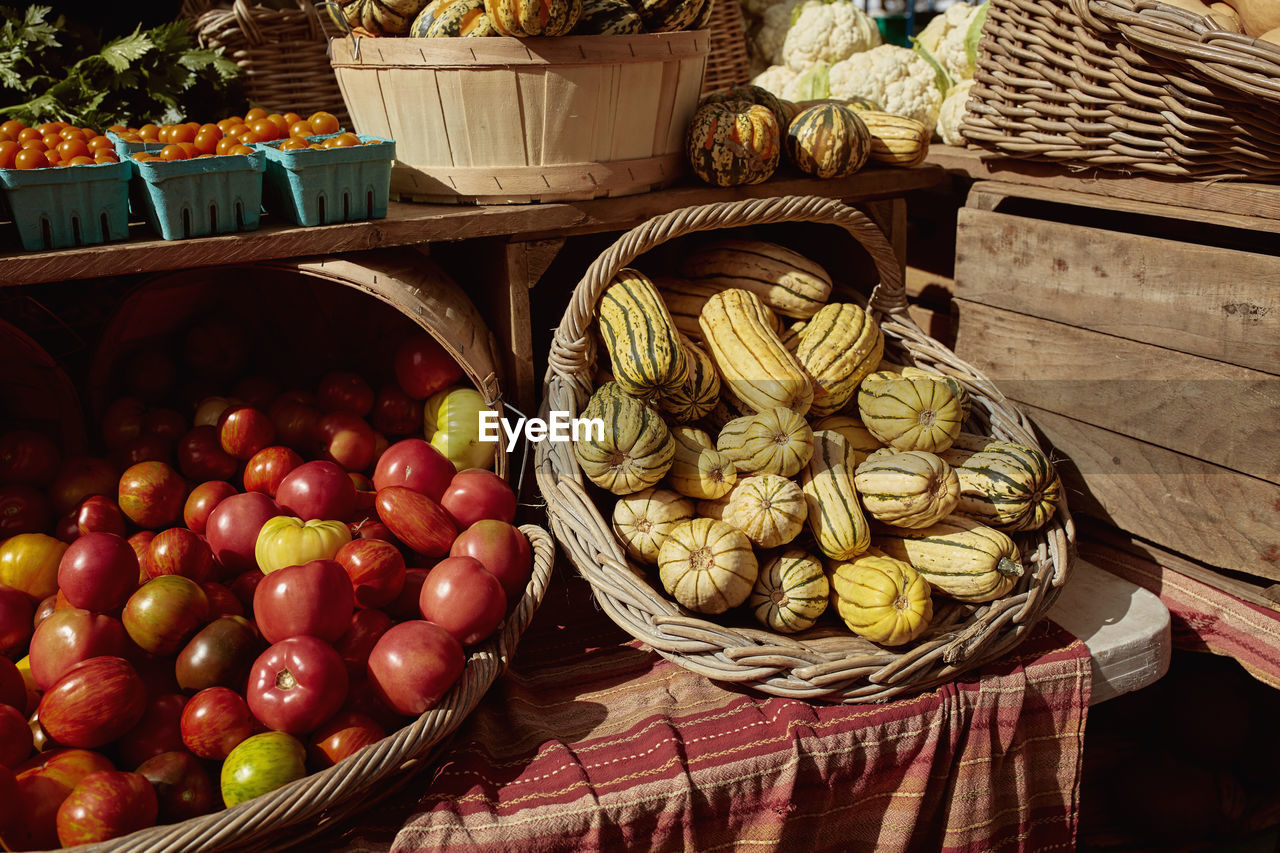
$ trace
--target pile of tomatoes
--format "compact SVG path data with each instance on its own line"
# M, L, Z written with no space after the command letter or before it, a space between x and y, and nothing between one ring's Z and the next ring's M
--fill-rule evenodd
M89 165L119 162L111 139L91 128L79 128L62 121L48 122L30 128L17 119L0 123L0 168L33 169L55 166Z
M0 837L7 850L25 850L106 840L158 823L177 822L251 799L351 755L434 706L462 674L466 648L491 636L522 595L533 569L529 541L513 524L517 498L505 481L485 468L461 468L422 436L440 424L428 401L463 380L462 370L430 336L416 333L394 351L394 380L377 391L356 372L331 371L312 389L287 389L264 375L243 376L222 396L205 396L189 406L172 405L153 372L142 376L106 409L100 428L102 455L64 457L46 435L14 428L0 434ZM236 343L212 323L189 330L181 360L190 372L223 367Z
M189 122L165 125L146 124L136 129L121 127L108 128L124 141L162 143L166 146L158 152L141 152L131 156L138 161L167 161L228 154L252 154L251 144L278 141L280 150L315 149L354 146L362 143L354 133L340 133L339 119L327 112L319 111L304 119L296 113L268 113L260 108L252 108L243 116L231 116L214 123ZM312 136L333 135L321 142L309 142Z

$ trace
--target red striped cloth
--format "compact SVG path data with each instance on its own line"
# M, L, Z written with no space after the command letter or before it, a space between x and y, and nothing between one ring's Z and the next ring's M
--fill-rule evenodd
M593 607L580 580L554 586L511 667L460 731L433 771L424 772L401 792L362 815L343 841L350 849L374 851L477 850L698 850L749 849L906 851L1049 850L1074 848L1084 726L1090 686L1090 664L1084 644L1045 622L1010 657L963 680L919 696L873 706L839 706L777 698L717 684L675 666L631 640Z
M1259 607L1176 571L1098 543L1081 541L1079 547L1081 556L1098 566L1149 590L1158 596L1170 611L1172 638L1175 647L1190 651L1206 651L1235 658L1253 676L1271 687L1280 688L1280 612Z

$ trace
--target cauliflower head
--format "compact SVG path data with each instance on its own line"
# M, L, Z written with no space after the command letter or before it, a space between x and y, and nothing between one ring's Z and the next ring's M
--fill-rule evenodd
M955 83L973 78L976 56L970 57L969 44L975 44L989 7L985 4L971 5L966 2L957 2L932 19L920 33L915 41L934 58Z
M880 105L884 111L914 119L923 123L931 135L936 124L943 94L938 89L935 71L927 60L912 50L894 45L885 44L833 64L829 72L830 96L843 99L863 98Z
M754 77L751 83L765 89L780 98L786 98L785 92L794 79L798 77L798 73L783 65L774 65Z
M936 130L943 143L948 145L963 146L967 143L958 131L965 112L970 90L975 83L971 78L956 84L948 93L941 105Z
M782 57L786 65L796 71L803 71L818 61L834 63L881 44L882 40L876 22L849 0L804 0L793 14L794 22L786 33L782 49Z
M770 65L780 65L785 64L782 57L782 49L791 24L792 10L799 5L800 0L782 0L784 1L768 7L762 14L759 27L754 32L751 46L755 54Z

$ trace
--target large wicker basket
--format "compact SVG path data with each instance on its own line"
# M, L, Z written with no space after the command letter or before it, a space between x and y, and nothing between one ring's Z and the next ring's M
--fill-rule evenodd
M190 22L201 44L211 48L223 48L226 56L236 62L244 73L250 103L273 112L295 112L305 117L317 111L326 111L336 115L345 127L351 126L328 55L328 38L339 33L326 31L325 17L310 0L295 0L296 8L286 9L250 3L245 0L184 0L180 14Z
M1028 570L1008 597L982 606L939 601L930 630L907 650L884 649L833 626L787 636L753 628L713 623L674 604L649 581L654 576L628 566L626 554L605 516L611 496L594 492L606 507L605 515L584 482L569 443L539 443L536 472L551 526L569 558L591 585L598 603L618 625L676 664L714 679L741 684L775 695L851 703L870 702L937 685L1010 651L1048 610L1069 573L1074 547L1073 527L1065 503L1046 527L1019 540ZM868 304L886 336L886 358L935 368L958 378L972 395L974 413L966 427L1038 447L1028 422L986 378L927 335L909 318L901 270L884 235L864 214L835 200L813 197L784 197L713 204L678 210L655 218L626 233L591 264L579 284L552 342L542 411L580 412L591 390L594 364L593 319L596 304L612 276L642 254L683 234L777 223L815 223L841 227L870 254L880 278Z
M533 575L523 596L491 639L469 650L464 671L453 688L433 708L408 725L328 769L231 808L177 824L158 826L96 845L77 848L90 853L148 853L278 849L320 834L335 822L354 813L389 792L392 784L427 764L432 750L450 736L472 711L495 680L504 672L515 652L518 640L530 623L549 586L554 560L554 544L548 533L536 525L522 526L534 549Z
M701 91L707 93L720 88L743 85L750 81L750 62L745 33L743 14L738 0L714 0L709 26L711 37L711 43Z
M960 133L972 143L1009 156L1175 177L1274 180L1280 176L1280 47L1244 36L1213 29L1206 18L1151 0L991 0L975 80Z

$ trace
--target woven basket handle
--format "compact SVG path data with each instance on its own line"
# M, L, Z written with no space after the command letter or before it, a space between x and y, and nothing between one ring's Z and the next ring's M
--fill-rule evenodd
M1101 33L1116 33L1131 43L1155 54L1183 62L1208 81L1233 89L1248 97L1280 103L1280 48L1245 35L1221 31L1205 18L1189 11L1153 0L1067 0L1071 8L1086 25Z
M835 199L812 196L786 196L766 199L751 199L678 209L656 217L624 234L589 266L577 287L553 339L548 362L548 381L553 376L576 385L585 396L590 394L588 366L594 355L589 332L599 300L614 275L644 253L670 240L692 233L737 227L789 222L808 222L837 225L849 232L871 256L880 277L868 303L873 314L890 315L903 323L914 325L906 313L907 303L902 273L894 251L881 230L865 214Z

